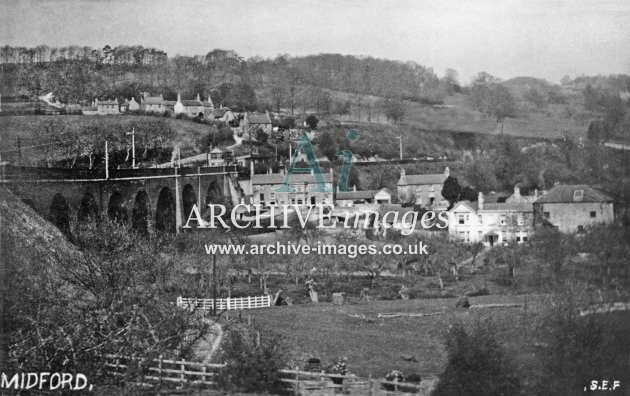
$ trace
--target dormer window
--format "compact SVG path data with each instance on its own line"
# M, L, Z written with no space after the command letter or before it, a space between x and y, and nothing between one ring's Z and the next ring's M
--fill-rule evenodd
M581 190L575 190L573 194L573 201L576 202L580 202L583 200L584 192L584 191L580 189Z

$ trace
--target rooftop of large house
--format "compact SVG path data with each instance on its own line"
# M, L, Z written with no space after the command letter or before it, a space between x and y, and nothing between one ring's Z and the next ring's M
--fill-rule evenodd
M268 114L247 113L246 118L247 116L247 122L250 124L271 124L272 122Z
M253 176L252 183L256 185L277 184L282 184L286 178L286 174L259 174ZM289 180L289 184L302 184L300 183L316 184L317 182L313 174L295 174L295 173L290 176ZM329 173L323 173L322 175L326 183L332 183L332 175Z
M98 105L118 105L118 102L114 100L102 100L98 102Z
M479 202L472 202L468 200L458 202L455 206L462 204L468 206L472 211L477 212L533 212L533 204L526 202L495 203L483 203L481 210L480 207Z
M156 96L154 97L148 96L143 99L144 104L164 104L164 101L162 95L158 96Z
M195 100L181 100L181 104L186 107L198 107L203 106L203 103L201 101Z
M214 109L213 112L213 117L215 118L219 118L224 116L230 109L226 107L221 107L223 108Z
M444 173L436 174L406 175L404 169L401 169L401 175L399 181L397 185L401 186L408 185L422 185L439 184L443 184L450 174L449 168L447 166Z
M587 185L558 185L537 200L536 203L564 203L587 202L612 202L613 199L602 193Z
M360 190L358 191L337 192L336 195L337 200L350 200L369 199L373 199L376 194L380 190Z

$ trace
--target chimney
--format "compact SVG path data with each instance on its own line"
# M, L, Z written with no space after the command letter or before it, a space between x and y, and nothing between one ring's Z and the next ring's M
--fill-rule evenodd
M480 192L478 194L478 208L479 210L483 210L484 200L483 194L484 193Z
M534 197L537 198L538 198L538 189L535 189L534 192Z
M196 99L199 103L201 100L200 99L200 95L198 92Z
M444 172L445 176L449 177L450 175L450 171L449 167L445 167L445 171Z
M356 184L353 186L353 191L356 192L357 191Z
M517 185L515 185L514 188L514 197L520 197L520 187Z
M399 183L398 181L397 185L400 186L405 186L409 183L407 183L406 174L404 168L401 168Z
M179 92L178 93L177 98L177 102L180 103L181 103L181 96Z

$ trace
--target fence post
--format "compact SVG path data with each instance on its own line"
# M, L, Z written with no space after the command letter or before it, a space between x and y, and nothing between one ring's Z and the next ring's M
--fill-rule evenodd
M186 381L185 372L185 362L186 361L182 360L181 365L181 372L180 377L181 381L180 382L180 386L183 387Z
M158 366L159 372L158 372L159 377L159 381L161 384L162 380L162 376L163 376L162 372L163 366L162 367L163 361L162 363L163 357L162 353L161 355L160 353L159 358Z
M299 393L299 367L297 366L295 366L295 374L296 372L295 378L296 382L295 383L295 394L298 395Z
M228 296L226 300L227 309L229 312L230 308L230 297Z
M206 382L206 376L207 368L204 364L204 366L202 366L202 373L203 371L202 378L202 383L205 384Z
M178 307L182 307L183 303L183 299L182 296L178 296L177 299L177 303L176 303Z
M373 387L372 376L370 372L368 379L369 392L368 394L369 396L373 396Z

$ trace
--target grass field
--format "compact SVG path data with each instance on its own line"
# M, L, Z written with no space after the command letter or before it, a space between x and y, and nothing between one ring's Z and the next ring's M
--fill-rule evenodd
M544 296L527 296L527 314L522 307L471 309L455 308L456 299L428 299L383 301L337 306L327 303L286 306L247 311L243 315L251 315L252 321L263 328L286 336L296 342L298 357L304 360L312 356L320 357L323 362L331 362L342 356L348 357L348 370L358 375L382 377L387 372L394 369L400 370L407 374L416 373L441 373L446 363L446 356L443 343L445 332L452 323L459 320L469 323L475 320L491 320L495 322L508 348L518 354L520 361L526 362L533 346L531 326L532 319L540 310ZM471 304L503 303L524 303L525 296L483 296L470 298ZM441 316L377 318L378 313L429 313L444 312ZM364 320L349 315L364 315Z

